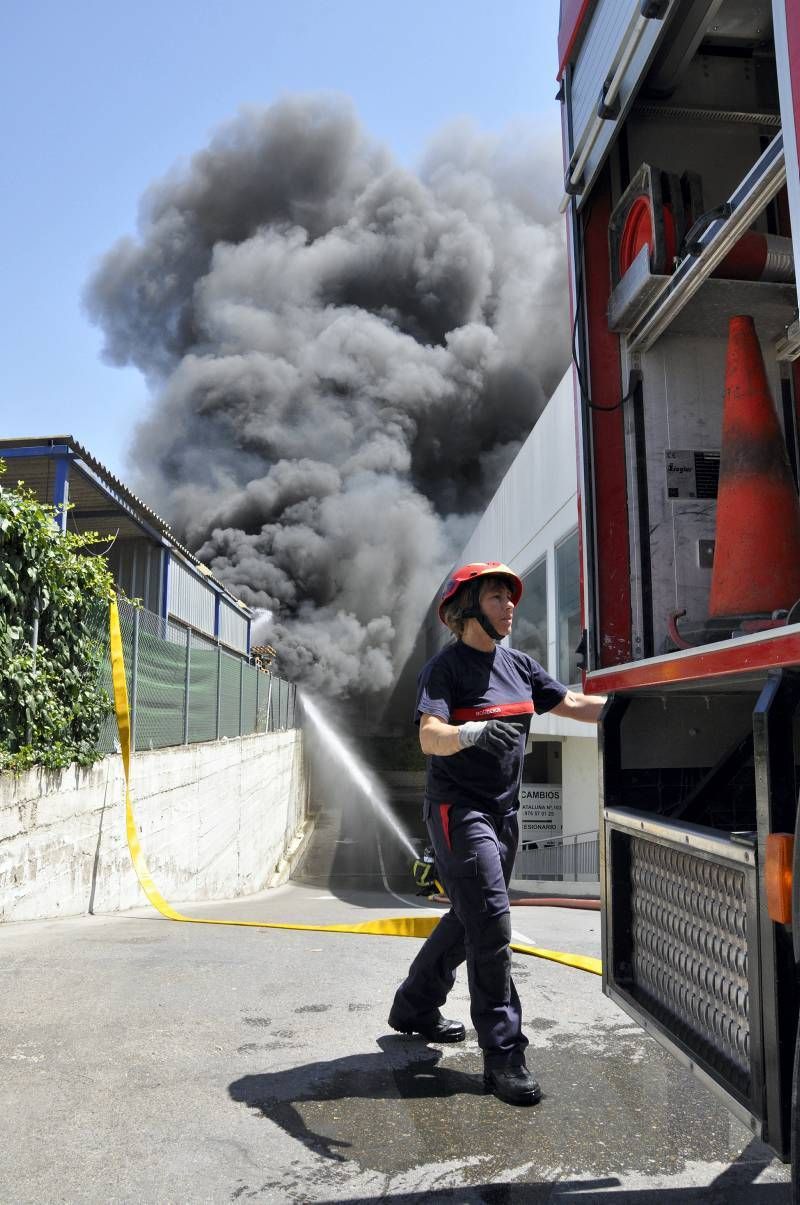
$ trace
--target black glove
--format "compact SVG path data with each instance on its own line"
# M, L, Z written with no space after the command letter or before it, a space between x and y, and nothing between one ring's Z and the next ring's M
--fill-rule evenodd
M524 727L496 719L488 721L470 721L461 726L459 732L459 740L462 747L474 746L500 757L512 751L518 746L519 737Z
M522 730L520 726L504 721L495 719L488 722L475 743L477 747L501 757L519 747L520 734Z

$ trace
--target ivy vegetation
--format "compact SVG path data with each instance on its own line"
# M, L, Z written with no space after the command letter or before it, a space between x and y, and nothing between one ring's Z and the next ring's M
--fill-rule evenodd
M21 483L14 491L0 486L0 770L21 771L37 764L53 770L73 763L88 766L100 757L97 746L101 725L112 707L100 677L105 657L108 604L113 592L113 580L105 558L89 551L101 541L97 533L60 533L55 524L56 508L40 504ZM38 638L35 652L33 646L38 617Z

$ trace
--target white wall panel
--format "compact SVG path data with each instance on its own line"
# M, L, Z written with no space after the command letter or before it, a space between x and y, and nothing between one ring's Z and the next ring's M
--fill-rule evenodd
M461 561L501 559L520 573L525 573L577 525L577 486L572 374L568 370L510 468L463 551Z
M248 624L247 617L229 604L222 600L220 608L220 625L219 638L222 643L242 653L247 653L247 634Z
M460 564L474 561L501 560L522 575L545 557L548 565L548 656L550 666L556 666L556 592L554 576L554 546L577 527L577 475L572 372L570 368L563 378L502 482L456 562ZM550 715L534 719L533 731L538 737L567 736L597 739L594 727ZM594 809L596 796L587 806Z
M454 560L454 564L501 559L522 576L544 558L548 568L548 653L550 666L556 665L556 616L555 612L554 547L577 527L577 473L572 372L569 368L505 476L465 546ZM533 717L532 734L536 740L564 740L562 750L564 782L570 784L569 828L565 822L565 835L597 827L596 732L595 727L549 714ZM431 656L445 641L445 631L436 614L439 597L435 598L426 619L426 656Z
M173 556L170 565L168 610L170 614L201 631L213 635L214 631L214 591L196 574L191 571Z

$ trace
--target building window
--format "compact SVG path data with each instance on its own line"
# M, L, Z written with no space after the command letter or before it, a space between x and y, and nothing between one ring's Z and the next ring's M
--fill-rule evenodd
M520 602L515 611L511 638L513 647L526 652L547 669L548 630L547 625L547 584L546 561L542 559L523 579L524 591Z
M578 667L576 650L581 638L581 627L579 587L578 536L576 531L555 548L558 659L557 678L566 685L580 682L580 671Z

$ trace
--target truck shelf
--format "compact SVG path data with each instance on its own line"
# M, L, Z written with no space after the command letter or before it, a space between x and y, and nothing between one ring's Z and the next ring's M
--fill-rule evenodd
M742 235L774 197L785 182L786 172L782 133L778 133L728 198L723 215L715 218L679 264L674 274L668 277L646 278L647 265L640 255L612 294L609 304L609 324L612 330L625 330L628 352L646 352L673 324ZM777 339L785 334L785 329L796 314L796 299L772 337Z
M753 314L762 339L776 343L788 339L797 315L797 291L793 284L708 278L676 312L667 330L672 334L698 334L726 337L728 329L728 319L735 314ZM624 334L629 323L634 324L645 307L662 294L673 277L648 273L645 256L638 258L612 296L609 308L609 329ZM628 277L638 276L635 297L630 291Z

